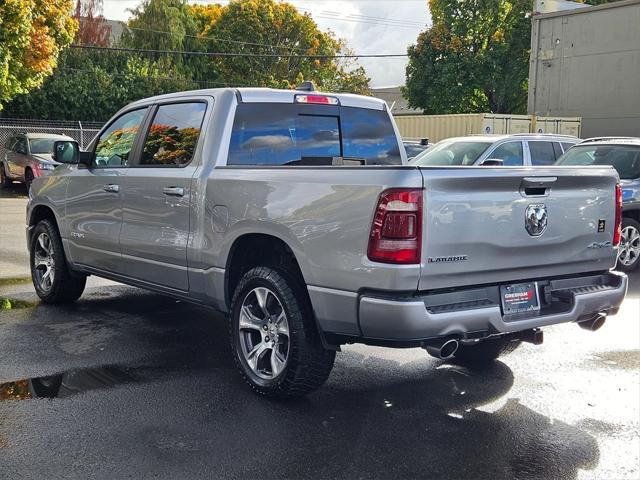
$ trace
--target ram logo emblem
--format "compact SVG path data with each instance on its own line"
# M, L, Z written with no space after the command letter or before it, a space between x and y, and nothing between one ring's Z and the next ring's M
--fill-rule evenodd
M540 236L546 230L547 224L547 208L545 204L531 204L527 206L525 214L525 227L528 233L532 236Z

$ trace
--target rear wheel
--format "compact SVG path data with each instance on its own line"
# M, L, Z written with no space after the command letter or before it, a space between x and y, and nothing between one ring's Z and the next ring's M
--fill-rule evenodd
M25 181L25 185L27 189L27 191L29 191L34 178L33 172L30 169L25 171L25 176L24 174Z
M521 342L507 337L498 337L481 341L475 344L463 345L462 343L454 354L455 361L466 366L473 367L482 367L488 365L499 357L512 352L519 346Z
M9 178L6 173L6 168L4 164L0 164L0 186L4 188L11 186L12 182Z
M618 268L623 271L629 272L637 268L640 263L640 223L633 219L629 218L623 218L622 225L622 229L618 255Z
M36 292L42 301L46 303L66 303L75 301L82 295L86 282L86 276L75 272L71 272L68 266L59 234L56 225L51 221L46 219L39 222L36 226L31 237L31 243L30 258L32 279Z
M286 272L266 267L257 267L248 271L242 278L235 292L232 303L230 328L231 332L231 344L235 360L246 382L260 395L272 397L291 397L304 395L320 387L329 376L335 359L335 352L323 348L308 301L303 295L304 289L294 277Z

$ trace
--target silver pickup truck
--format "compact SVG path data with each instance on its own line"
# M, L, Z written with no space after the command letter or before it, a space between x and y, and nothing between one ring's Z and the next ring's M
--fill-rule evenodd
M255 391L266 396L295 396L315 390L327 379L341 345L355 342L394 347L423 347L432 355L474 365L489 362L525 341L538 344L542 339L540 327L569 321L594 331L619 308L627 288L627 276L613 271L620 234L620 190L616 173L611 167L409 167L399 134L384 102L370 97L302 91L230 88L177 93L141 100L125 107L111 119L83 153L73 141L55 142L54 157L61 164L47 179L35 179L26 212L33 282L43 303L76 301L84 290L86 275L97 275L212 307L229 315L231 345L241 374Z

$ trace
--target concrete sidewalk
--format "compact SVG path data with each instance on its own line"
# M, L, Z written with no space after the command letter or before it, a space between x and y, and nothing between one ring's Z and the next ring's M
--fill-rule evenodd
M17 278L30 276L29 259L25 234L25 227L26 223L25 216L27 200L27 193L23 186L14 183L13 187L0 189L0 278Z

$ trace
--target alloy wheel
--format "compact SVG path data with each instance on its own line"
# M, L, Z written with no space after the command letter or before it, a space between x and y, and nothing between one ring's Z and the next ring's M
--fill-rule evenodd
M618 259L620 263L626 267L633 265L637 261L640 256L640 231L633 226L630 225L623 228L621 234L621 239L619 247L619 254Z
M239 325L240 346L244 360L254 374L263 380L273 380L285 369L289 355L290 339L288 322L286 313L276 294L266 287L257 287L250 291L245 297L240 308Z
M35 244L34 257L33 257L35 277L39 287L46 292L50 291L53 285L55 278L55 255L53 245L51 239L48 234L43 232L39 235Z

